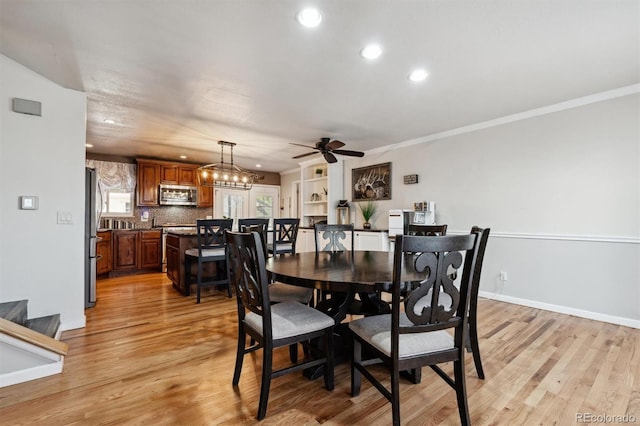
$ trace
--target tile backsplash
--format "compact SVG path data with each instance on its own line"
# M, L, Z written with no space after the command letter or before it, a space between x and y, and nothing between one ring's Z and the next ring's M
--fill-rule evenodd
M133 222L135 229L147 229L152 227L154 217L155 223L159 226L167 223L184 224L195 224L197 219L205 219L213 214L212 207L207 207L201 208L195 207L173 206L164 206L160 207L134 207L134 217L122 217L112 218L128 222ZM142 221L142 216L145 211L148 211L148 220L145 222ZM109 219L109 216L103 215L101 219Z

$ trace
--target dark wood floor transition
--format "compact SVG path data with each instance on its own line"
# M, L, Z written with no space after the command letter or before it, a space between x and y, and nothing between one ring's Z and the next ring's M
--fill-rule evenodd
M70 347L62 374L0 389L0 424L5 425L118 425L122 424L179 425L254 424L259 392L260 353L247 357L238 389L234 390L231 384L235 357L236 335L236 302L221 291L208 293L197 306L194 297L184 297L175 292L164 275L159 273L102 280L98 282L98 302L95 308L87 310L87 328L65 332L62 338ZM468 397L472 423L510 425L565 425L579 423L578 413L613 416L629 414L640 423L640 330L483 299L479 305L480 344L487 380L477 379L471 357L467 357ZM360 397L350 398L349 365L343 364L336 367L336 389L332 392L325 391L321 380L308 381L298 373L273 380L265 424L317 425L386 425L391 423L391 405L365 380ZM454 391L429 369L424 369L421 385L401 384L401 408L403 425L459 424ZM276 362L285 363L289 354L285 348L276 354Z

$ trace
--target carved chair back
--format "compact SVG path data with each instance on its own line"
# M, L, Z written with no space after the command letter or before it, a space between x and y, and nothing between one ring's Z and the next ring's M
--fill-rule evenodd
M349 250L354 251L354 228L353 224L316 224L314 228L315 246L316 252L323 251L337 252ZM350 237L350 242L346 240L349 235ZM344 245L349 242L348 247Z

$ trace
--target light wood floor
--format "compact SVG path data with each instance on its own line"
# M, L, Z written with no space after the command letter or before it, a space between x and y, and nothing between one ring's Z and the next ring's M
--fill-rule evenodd
M69 344L69 351L62 374L0 389L0 425L99 425L141 424L162 425L255 424L259 386L260 353L246 359L239 386L235 391L231 385L235 356L236 334L236 300L226 298L224 291L214 292L196 306L194 297L186 298L174 291L163 273L99 280L97 307L86 311L87 328L63 333L62 340ZM576 423L576 413L631 415L640 423L640 331L619 326L488 300L480 300L480 343L487 379L477 379L470 354L467 358L468 397L472 422L478 425L492 424L519 425L567 425ZM348 364L336 366L336 388L332 393L324 390L322 380L310 381L295 373L273 380L265 424L315 425L320 424L351 425L386 425L391 423L390 405L365 379L360 397L351 398ZM401 384L401 410L404 425L459 424L454 392L427 367L421 385ZM284 363L289 358L286 348L277 356L277 362Z

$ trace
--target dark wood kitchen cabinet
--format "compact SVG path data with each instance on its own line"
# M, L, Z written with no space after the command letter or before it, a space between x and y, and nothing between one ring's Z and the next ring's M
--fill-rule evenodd
M162 263L162 255L161 232L160 230L140 230L140 250L139 269L161 269Z
M183 231L176 231L167 233L166 240L166 252L167 266L166 270L167 276L172 282L174 288L184 295L190 295L190 289L186 286L185 253L186 249L197 247L197 236L195 232ZM203 271L206 276L213 276L217 273L215 262L208 262ZM190 274L194 276L197 272L197 262L192 262ZM193 280L192 287L195 287L195 280Z
M196 166L174 164L161 164L161 173L160 184L166 184L183 185L196 186Z
M108 274L112 269L112 231L102 231L97 233L98 240L96 244L96 255L97 259L96 264L96 271L97 275L101 275Z
M113 241L114 254L113 271L134 270L138 269L138 250L139 232L134 230L123 230L121 231L114 231L114 243Z
M138 273L162 270L162 255L161 230L117 230L113 232L113 269L110 275L123 275L129 273Z
M156 206L159 204L158 195L158 187L160 183L160 164L154 162L142 160L137 160L137 183L136 187L137 205L140 206Z
M213 188L209 187L201 186L197 186L197 207L213 207Z

